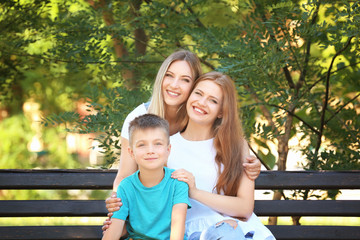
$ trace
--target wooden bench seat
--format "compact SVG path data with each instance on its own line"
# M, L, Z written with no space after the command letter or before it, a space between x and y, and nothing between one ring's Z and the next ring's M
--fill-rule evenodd
M112 183L116 174L116 170L0 170L0 189L102 189L107 190L112 189ZM275 189L279 190L294 189L360 189L360 171L346 171L336 172L332 171L318 172L311 172L299 171L295 172L263 171L256 181L256 189L269 190ZM94 217L104 216L106 218L107 211L103 200L6 200L0 201L0 217L60 217L64 216L77 217L85 216ZM254 212L259 216L330 216L360 217L360 199L357 200L256 200ZM0 226L0 239L100 239L102 235L101 226L91 226L75 225L73 226ZM278 225L268 227L278 239L356 239L360 239L360 226L304 226Z

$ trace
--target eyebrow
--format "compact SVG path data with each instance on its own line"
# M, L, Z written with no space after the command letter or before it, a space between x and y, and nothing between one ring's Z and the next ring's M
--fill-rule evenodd
M210 95L210 98L217 99L215 100L220 101L220 99L212 95ZM201 93L205 93L199 88L195 88L194 91L200 91Z
M191 79L192 77L188 75L180 75L183 77L187 77ZM172 71L168 70L167 69L166 73L169 72L173 74L174 74Z
M166 139L160 138L156 138L156 139L151 140L153 141L166 141ZM147 142L147 140L141 139L134 142L136 143L143 142Z

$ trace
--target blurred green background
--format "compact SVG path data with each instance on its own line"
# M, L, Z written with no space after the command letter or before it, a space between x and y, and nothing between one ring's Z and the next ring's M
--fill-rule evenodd
M265 0L217 0L211 1L201 0L173 1L131 0L125 1L103 0L9 0L0 2L0 168L6 169L87 168L116 168L120 146L118 140L123 120L134 107L149 99L153 82L161 62L176 49L187 49L197 54L201 60L204 72L215 70L224 72L232 77L237 87L245 132L253 151L268 169L283 170L345 170L360 169L360 132L359 101L360 91L359 30L360 22L359 1ZM0 190L0 199L104 199L109 195L109 191L20 191ZM326 192L312 195L302 191L285 193L287 197L330 199L343 197L339 191ZM38 219L27 218L23 219L1 219L0 224L20 225L27 221L37 224L45 224ZM359 225L359 218L343 218L347 224ZM96 218L95 223L100 225L104 219ZM69 219L78 223L85 219ZM302 218L303 224L312 219ZM350 198L360 196L349 193Z

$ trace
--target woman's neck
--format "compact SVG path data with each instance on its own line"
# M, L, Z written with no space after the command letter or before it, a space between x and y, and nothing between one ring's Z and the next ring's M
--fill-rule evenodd
M179 131L179 126L177 114L178 110L178 108L169 106L166 106L165 115L165 119L168 121L169 125L169 130L171 136Z
M182 137L183 137L187 140L194 141L201 141L210 139L214 137L213 135L212 126L198 124L189 120L188 124L184 132L181 133Z

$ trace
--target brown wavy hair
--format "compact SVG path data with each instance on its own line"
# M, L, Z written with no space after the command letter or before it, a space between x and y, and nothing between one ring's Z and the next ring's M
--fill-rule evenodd
M196 86L199 82L208 80L214 82L221 87L223 94L223 99L221 113L222 117L216 119L213 125L214 139L214 146L217 153L215 159L218 166L218 173L219 177L215 187L218 193L223 193L230 196L236 196L240 183L240 179L243 173L243 168L242 164L243 160L243 148L245 139L244 138L242 127L239 116L237 101L237 92L233 80L228 76L220 72L210 72L202 75L196 81Z

